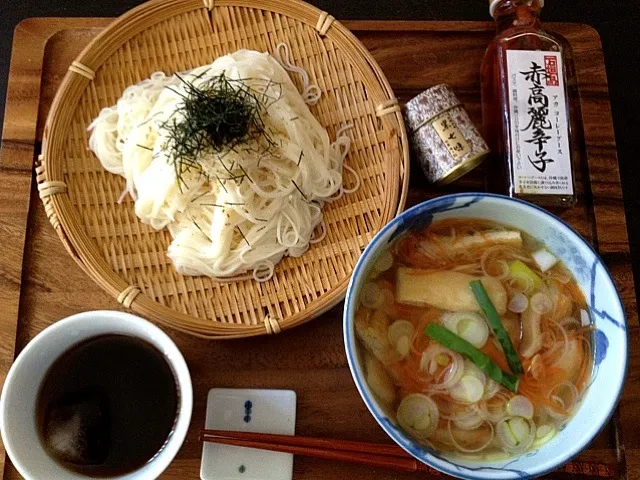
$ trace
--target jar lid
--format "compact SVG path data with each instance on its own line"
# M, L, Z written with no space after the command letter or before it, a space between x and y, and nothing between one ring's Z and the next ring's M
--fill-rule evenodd
M505 0L489 0L490 7L489 8L491 17L495 18L495 10L500 2ZM539 5L540 9L544 7L544 0L538 0ZM529 0L528 4L531 4L533 0Z
M426 90L410 100L405 105L403 111L409 135L416 131L441 113L461 104L450 87L445 84L440 84Z

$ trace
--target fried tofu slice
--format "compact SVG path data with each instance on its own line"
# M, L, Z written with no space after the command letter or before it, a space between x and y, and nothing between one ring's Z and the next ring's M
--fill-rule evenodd
M477 247L487 247L496 244L512 246L518 248L522 245L523 240L520 231L503 231L497 230L495 231L487 231L480 233L459 237L453 240L447 239L446 241L450 243L450 247L455 251L462 251Z
M408 267L400 267L397 272L396 293L396 300L401 303L419 306L431 305L446 311L466 311L481 312L481 308L475 298L470 286L471 281L480 279L485 288L495 308L499 314L505 314L507 307L507 293L499 280L489 277L480 278L461 272L445 270L436 272Z
M383 365L388 366L400 360L401 356L388 340L388 329L391 323L391 319L383 312L379 310L372 310L365 308L360 308L355 316L354 325L356 334L367 351L380 361Z
M388 406L394 406L396 399L396 388L392 378L381 362L366 350L364 356L365 373L367 383L373 392L382 402Z

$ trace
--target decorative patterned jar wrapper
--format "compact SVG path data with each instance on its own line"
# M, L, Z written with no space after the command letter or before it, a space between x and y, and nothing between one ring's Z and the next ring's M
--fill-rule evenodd
M447 184L460 177L480 164L488 153L489 149L464 108L448 85L442 84L433 87L421 93L405 104L403 112L410 139L411 149L421 166L428 181L432 183Z

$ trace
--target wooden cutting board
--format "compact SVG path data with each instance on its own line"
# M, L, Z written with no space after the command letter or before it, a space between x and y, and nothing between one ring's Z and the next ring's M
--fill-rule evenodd
M0 283L0 382L4 380L15 355L40 331L60 318L89 309L121 309L120 305L92 282L67 254L49 223L34 187L32 167L39 151L44 121L54 95L67 67L82 48L111 21L107 19L36 18L23 21L16 29L12 54L0 164ZM304 435L386 442L390 441L368 413L353 384L344 352L341 329L342 309L340 305L314 321L279 335L226 342L209 342L169 331L189 363L194 385L194 410L190 430L183 448L162 479L199 479L201 448L197 434L204 424L205 404L209 388L217 387L294 389L298 394L297 432ZM576 460L593 463L590 470L573 463L548 477L565 479L581 473L580 478L640 478L640 389L637 382L640 369L640 353L638 317L602 49L597 32L588 26L575 24L549 24L549 28L567 38L575 54L584 130L583 148L587 159L577 176L580 204L558 213L598 249L614 277L626 307L630 339L630 359L628 379L618 411L600 435ZM345 21L381 65L400 100L405 101L426 88L445 81L452 86L476 122L480 123L479 67L485 47L494 34L492 23ZM295 458L294 479L405 479L425 477L320 460ZM484 190L484 166L446 188L434 189L425 185L419 170L413 170L409 206L431 197L451 192ZM21 478L1 451L0 467L6 480Z

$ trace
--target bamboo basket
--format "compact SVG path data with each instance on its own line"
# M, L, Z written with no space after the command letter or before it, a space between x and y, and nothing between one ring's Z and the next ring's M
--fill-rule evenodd
M382 71L360 42L332 16L298 0L153 0L126 13L103 32L72 63L55 98L45 127L42 152L36 170L39 192L49 218L68 252L89 276L127 308L162 325L205 338L234 338L279 332L305 322L337 304L344 296L349 278L362 250L377 232L404 207L408 185L409 160L407 138L399 106ZM327 236L299 258L285 258L277 265L272 279L261 284L252 280L217 282L207 277L190 277L177 274L166 254L171 237L167 230L157 231L137 220L131 199L117 203L125 183L122 177L108 173L89 149L87 127L103 107L114 104L128 85L141 81L157 70L169 74L212 62L216 57L243 48L272 52L280 41L289 43L293 62L304 67L323 92L322 99L310 109L332 138L339 127L352 122L352 147L346 162L358 172L362 182L359 190L323 207Z

